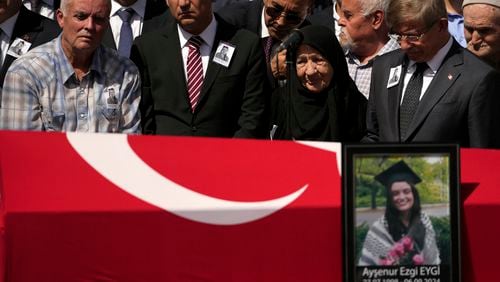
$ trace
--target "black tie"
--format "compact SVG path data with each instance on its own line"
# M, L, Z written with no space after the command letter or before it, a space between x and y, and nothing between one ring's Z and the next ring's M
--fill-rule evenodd
M424 63L416 63L416 70L413 74L408 83L403 99L400 109L399 119L400 123L400 137L403 141L406 137L406 133L409 125L413 119L413 118L418 106L422 89L423 79L423 73L428 67L427 63L423 62Z

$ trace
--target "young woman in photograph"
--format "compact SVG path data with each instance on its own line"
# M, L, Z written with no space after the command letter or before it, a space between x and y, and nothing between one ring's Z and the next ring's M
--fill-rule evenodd
M428 215L421 211L420 197L415 185L422 181L404 161L400 161L376 176L375 179L387 188L387 196L385 214L373 223L368 232L364 242L358 266L372 265L435 265L440 263L439 250L437 246L435 232Z

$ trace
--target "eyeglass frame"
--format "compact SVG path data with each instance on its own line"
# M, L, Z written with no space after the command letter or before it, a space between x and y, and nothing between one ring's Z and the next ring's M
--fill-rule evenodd
M295 12L290 13L290 12L285 11L285 8L281 6L277 7L272 4L268 6L266 5L264 6L264 10L267 15L274 20L276 20L280 18L280 17L284 17L287 23L292 24L298 24L302 21L304 20L307 15L307 12L304 16L303 14L302 16Z
M439 22L439 20L438 20L429 25L428 27L425 31L420 34L416 35L410 35L393 33L389 33L388 36L399 43L399 42L403 41L403 40L407 42L414 43L420 41L422 37L430 31L435 24Z

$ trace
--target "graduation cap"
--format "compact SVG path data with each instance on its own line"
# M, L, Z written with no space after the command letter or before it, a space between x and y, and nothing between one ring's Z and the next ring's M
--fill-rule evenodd
M421 182L421 178L417 175L415 173L403 160L401 160L384 171L379 174L375 176L375 180L381 183L386 187L390 187L393 182L400 181L406 181L414 185Z

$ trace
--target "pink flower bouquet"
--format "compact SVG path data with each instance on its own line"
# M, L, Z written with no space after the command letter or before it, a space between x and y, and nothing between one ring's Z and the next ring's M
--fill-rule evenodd
M422 265L424 262L424 258L422 254L416 250L413 240L410 236L406 236L394 244L385 257L381 257L379 261L379 265L383 265L387 266L392 265Z

